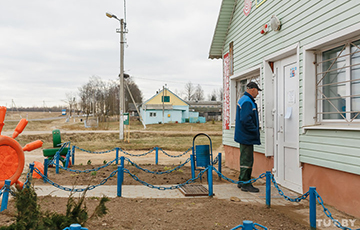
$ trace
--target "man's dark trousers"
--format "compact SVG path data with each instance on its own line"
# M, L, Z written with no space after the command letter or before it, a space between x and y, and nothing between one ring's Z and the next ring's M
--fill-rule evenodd
M240 170L239 181L247 181L251 179L252 169L254 160L253 153L253 149L254 149L253 145L250 145L240 144Z

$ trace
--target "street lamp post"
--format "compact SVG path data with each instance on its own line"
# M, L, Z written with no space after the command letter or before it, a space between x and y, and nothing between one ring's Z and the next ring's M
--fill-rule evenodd
M124 115L125 106L124 85L124 20L122 19L118 19L116 15L110 13L106 13L106 16L110 18L114 18L120 22L120 30L116 29L116 33L120 33L120 75L119 73L120 81L120 90L119 95L120 93L119 104L119 117L120 115L119 122L119 129L120 127L119 139L122 140L124 139Z

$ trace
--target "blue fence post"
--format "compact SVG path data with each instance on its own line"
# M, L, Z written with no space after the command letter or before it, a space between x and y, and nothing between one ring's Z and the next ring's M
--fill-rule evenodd
M220 153L218 153L218 170L221 174L222 168L222 164L221 166L222 162L222 154ZM219 174L218 177L219 175L219 180L221 180L221 176Z
M118 170L117 171L118 175L117 180L117 196L120 197L122 196L122 186L124 174L124 158L122 155L121 160L120 166L118 166Z
M155 147L155 152L156 150L155 155L155 164L158 165L158 147Z
M192 154L190 155L191 165L191 171L192 179L196 178L195 177L195 168L194 155Z
M47 183L46 179L44 178L47 177L48 172L48 168L49 160L50 159L46 158L44 160L44 175L43 182L46 183Z
M266 171L266 203L267 207L271 208L270 207L271 203L271 176L272 176L270 171Z
M70 159L70 153L71 155L70 149L66 155L65 168L68 168Z
M315 193L316 191L316 187L310 187L309 189L310 203L309 201L310 211L309 209L310 215L310 228L311 230L316 229L316 197Z
M119 155L119 149L120 148L116 147L116 165L118 165Z
M64 229L69 230L88 230L88 228L83 227L82 228L80 224L71 224L70 227Z
M56 164L56 174L59 174L59 165L60 153L55 155L56 157L56 162L55 160Z
M75 165L75 146L73 146L72 149L72 159L71 157L72 161L72 165Z
M125 157L123 156L121 157L120 158L120 164L124 169L124 161Z
M254 229L254 225L252 221L246 220L244 220L243 223L243 230L253 230Z
M29 166L30 172L30 176L31 178L33 173L34 167L34 163L30 163Z
M5 180L5 185L4 183L5 190L3 192L1 205L1 209L0 212L5 211L3 210L7 209L8 202L9 192L10 188L11 180Z
M208 186L209 196L213 196L213 174L212 176L213 167L214 166L210 165L208 167L208 174L207 172L208 178Z

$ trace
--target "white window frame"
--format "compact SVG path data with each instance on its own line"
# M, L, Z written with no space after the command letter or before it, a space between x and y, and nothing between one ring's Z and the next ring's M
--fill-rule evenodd
M351 50L352 42L348 42L340 44L341 43L328 47L322 49L317 52L316 53L317 62L313 63L316 65L317 85L316 93L317 107L317 124L328 123L343 123L360 122L360 120L351 118L352 113L351 112L351 100L354 96L351 91L351 81L352 83L351 76ZM344 97L346 107L346 111L339 111L337 107L330 103L337 111L337 113L341 114L342 118L336 119L324 119L323 116L324 111L323 110L323 104L326 99L319 100L324 97L322 92L323 90L321 87L322 83L319 82L319 78L324 78L328 77L326 74L326 70L322 68L322 63L327 60L322 59L323 53L330 50L338 47L343 49L339 56L334 61L340 58L345 58L345 66L340 68L345 71L345 81L342 83L345 84L345 91L346 91L345 95L340 95ZM354 42L359 40L358 38ZM359 118L359 114L357 117Z
M239 73L235 73L231 78L230 76L230 124L233 129L235 126L236 109L237 101L238 101L237 94L236 83L242 80L247 80L247 84L252 78L253 80L255 76L259 78L257 82L260 88L262 89L262 82L261 65L256 66ZM259 91L259 95L255 98L258 108L259 120L259 124L261 130L263 127L263 95L262 97L263 91Z
M302 129L303 133L308 129L320 129L343 130L360 130L360 122L317 122L316 99L316 69L314 63L316 61L317 53L321 50L329 49L332 47L337 47L343 44L350 42L355 41L360 39L360 22L344 29L317 40L307 45L303 46L303 112L303 120Z

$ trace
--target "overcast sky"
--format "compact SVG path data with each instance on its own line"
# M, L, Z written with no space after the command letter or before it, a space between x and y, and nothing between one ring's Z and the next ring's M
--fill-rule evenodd
M116 20L105 16L105 12L110 12L124 19L124 0L48 0L19 0L17 1L2 1L0 11L0 105L11 107L13 100L17 107L44 106L64 105L67 93L78 93L78 88L88 82L91 76L98 76L104 80L116 80L120 70L119 35L116 31L120 23ZM128 32L126 36L125 61L125 72L131 75L147 100L166 84L170 90L179 94L184 91L185 84L191 81L195 85L200 84L204 90L206 99L212 90L222 88L222 61L207 59L220 7L221 0L126 0L126 19Z

